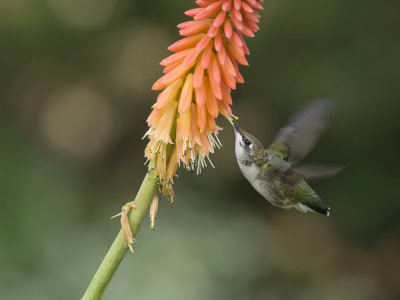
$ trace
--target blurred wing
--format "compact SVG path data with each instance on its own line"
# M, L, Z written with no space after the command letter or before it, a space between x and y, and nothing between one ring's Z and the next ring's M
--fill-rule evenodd
M325 177L329 177L333 176L343 169L345 167L330 166L306 165L301 165L288 169L284 175L284 180L288 186L293 187L299 182L304 179L311 179Z
M322 131L325 127L330 113L334 105L334 101L327 99L316 99L307 104L294 115L286 126L280 129L274 141L270 147L271 150L286 160L295 164L306 156L312 149L315 145Z

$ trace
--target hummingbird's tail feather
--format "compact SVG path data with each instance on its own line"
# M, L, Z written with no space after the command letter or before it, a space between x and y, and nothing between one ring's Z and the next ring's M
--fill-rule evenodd
M328 207L321 207L308 204L305 205L313 211L317 213L319 213L323 215L328 216L330 215L330 208Z
M296 209L301 211L304 212L312 211L320 214L325 216L329 216L329 211L331 210L327 204L321 198L317 196L307 200L303 200L303 201L297 203L295 207Z
M304 213L310 212L310 211L321 214L327 216L331 215L330 214L330 208L326 206L324 207L311 204L307 204L299 202L293 207Z

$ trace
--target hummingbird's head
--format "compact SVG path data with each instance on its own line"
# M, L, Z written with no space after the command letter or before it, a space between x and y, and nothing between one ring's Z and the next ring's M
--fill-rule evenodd
M239 163L246 165L251 165L255 163L265 156L264 146L253 136L245 131L239 126L235 117L231 117L230 120L234 128L235 132L235 151L236 157Z

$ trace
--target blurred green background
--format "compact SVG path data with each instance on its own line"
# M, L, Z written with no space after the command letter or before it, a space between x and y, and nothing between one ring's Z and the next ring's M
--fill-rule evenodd
M335 178L316 181L311 184L333 209L331 218L283 210L270 206L242 177L234 157L232 129L226 120L220 118L218 124L226 129L219 136L225 147L211 157L216 169L206 169L200 177L181 171L175 186L175 205L161 199L156 230L151 232L147 218L137 238L135 255L127 255L105 293L105 299L400 299L400 203L399 199L400 137L399 105L400 31L400 1L346 0L265 0L259 31L254 39L248 40L250 67L241 68L246 83L233 92L234 113L240 116L241 125L267 144L296 109L313 98L326 97L337 99L339 105L329 128L306 161L348 166ZM193 1L164 0L144 1L112 0L0 0L0 11L0 294L0 299L79 299L119 229L119 221L109 219L126 202L132 200L146 171L142 154L146 143L140 139L147 129L145 121L158 94L149 88L162 72L159 61L168 55L167 46L179 39L176 24L189 19L182 12L195 6Z

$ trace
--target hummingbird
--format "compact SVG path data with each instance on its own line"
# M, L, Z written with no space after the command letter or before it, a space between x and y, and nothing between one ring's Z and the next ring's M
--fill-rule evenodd
M301 160L312 150L325 126L330 113L334 105L334 101L329 99L317 99L308 103L293 116L285 127L281 128L270 146L266 149L257 138L243 130L237 123L237 117L232 115L230 119L235 131L235 153L238 164L243 175L260 194L273 205L286 209L294 208L302 212L310 211L329 216L330 209L327 205L309 185L306 180L312 178L333 175L343 168L333 167L298 165Z

